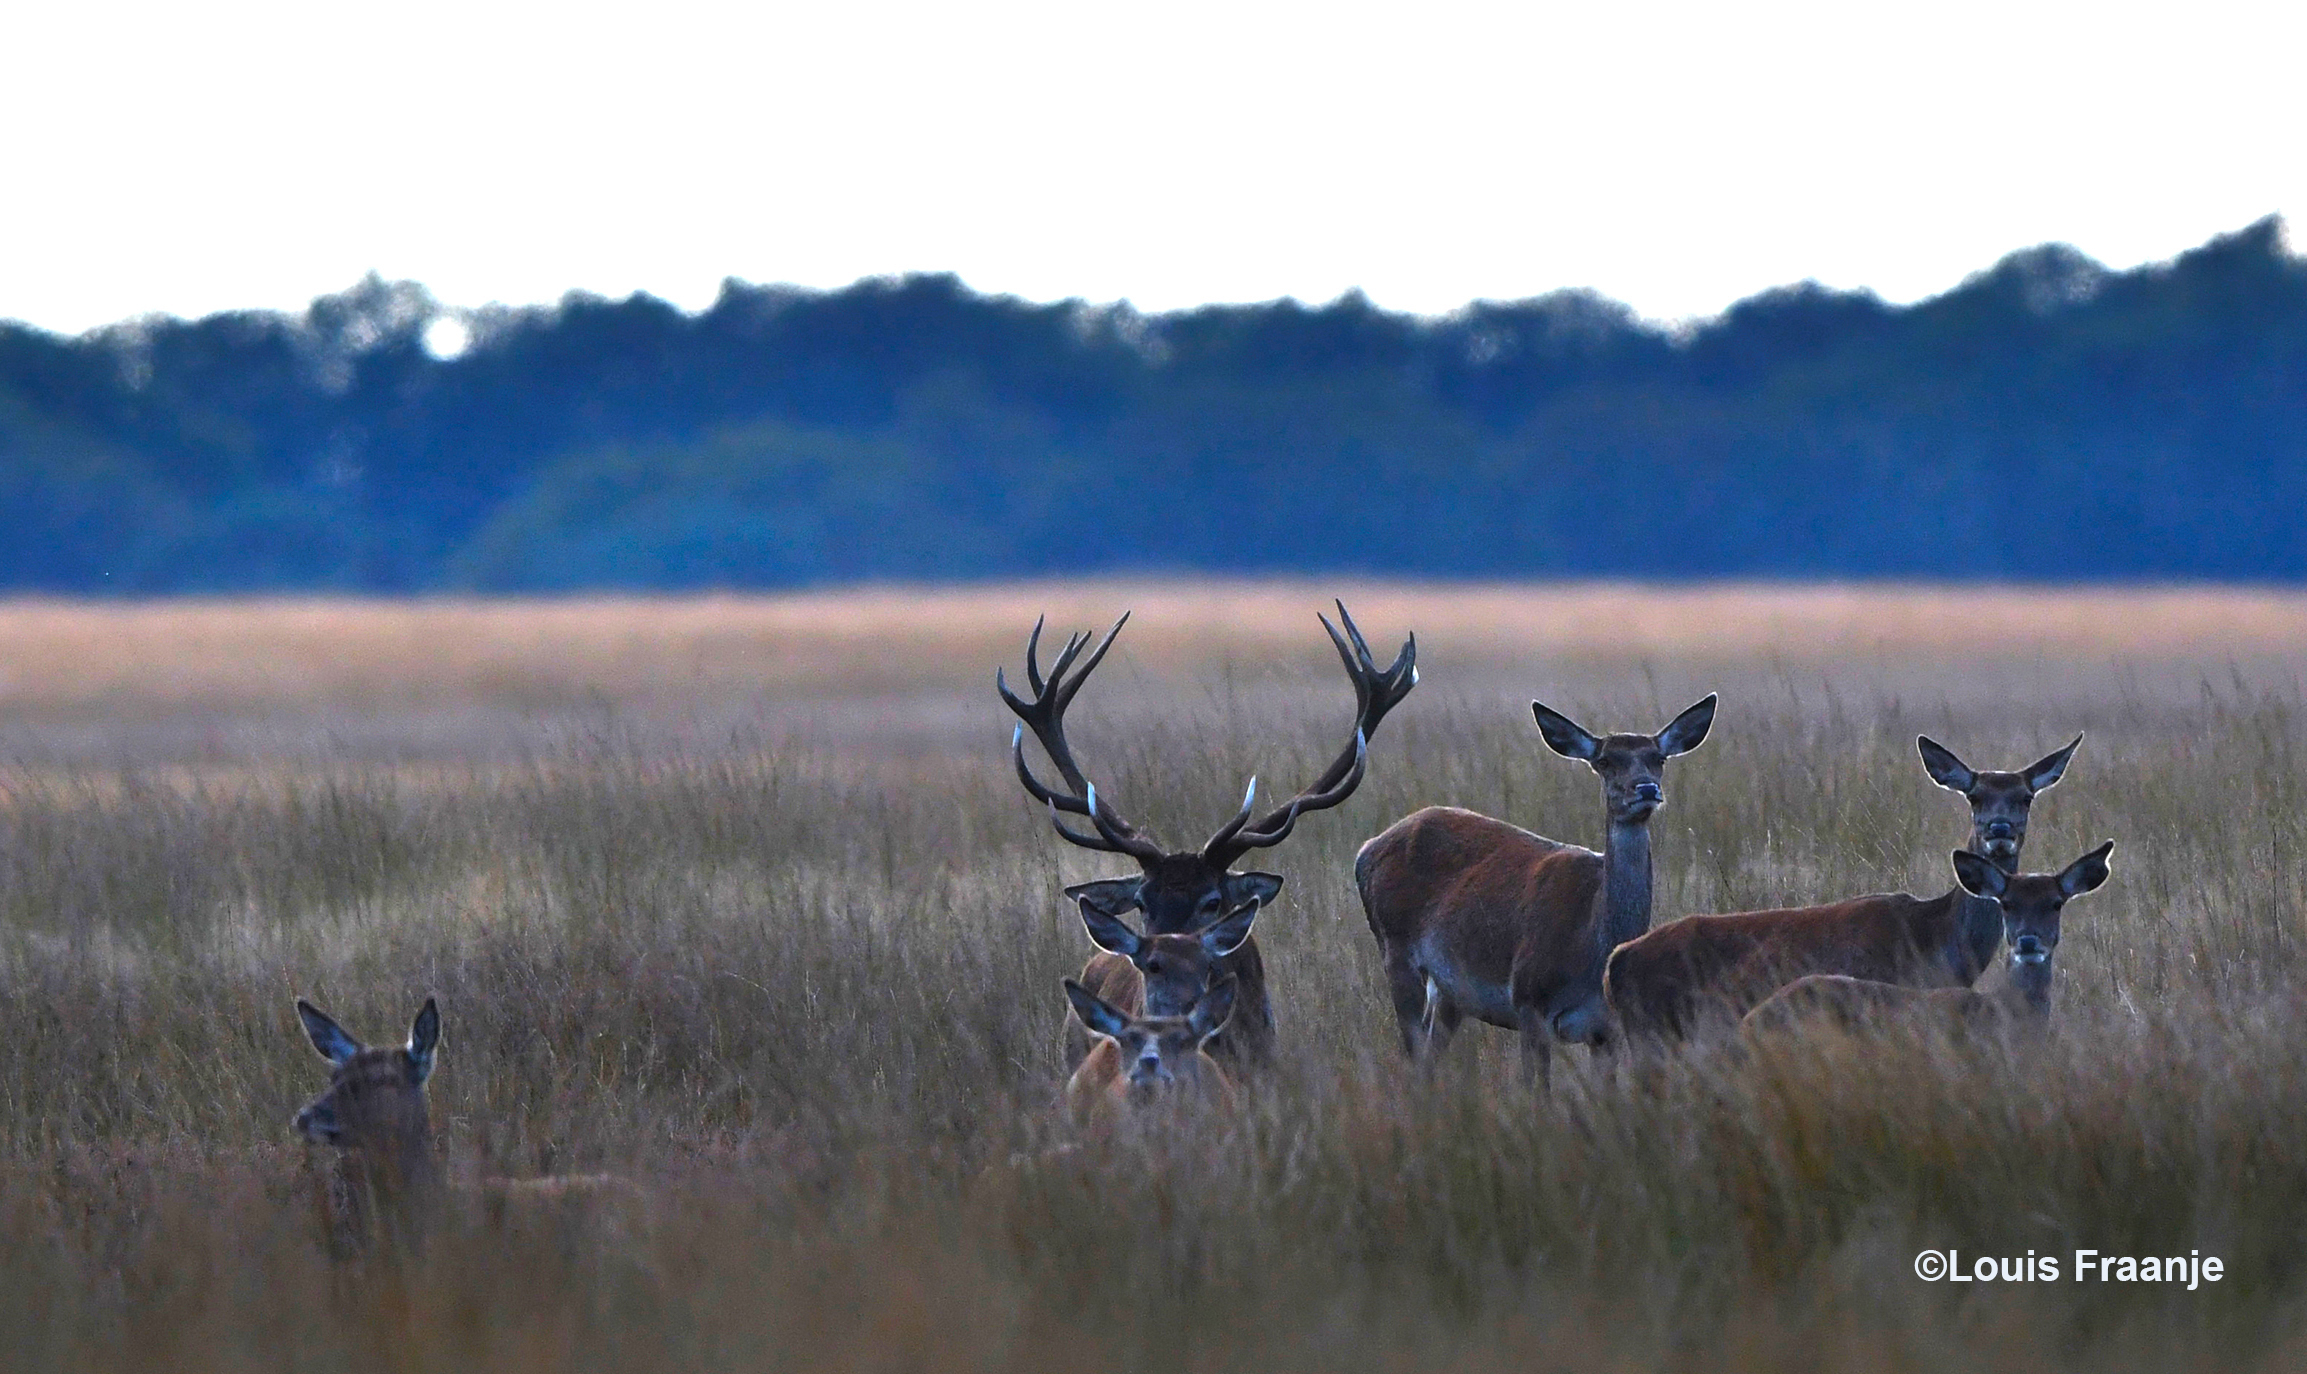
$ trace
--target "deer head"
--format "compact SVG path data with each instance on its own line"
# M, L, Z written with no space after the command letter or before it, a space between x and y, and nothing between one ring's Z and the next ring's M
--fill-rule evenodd
M1086 899L1078 899L1081 916L1092 943L1105 952L1130 960L1144 978L1144 1009L1149 1017L1184 1015L1211 984L1220 961L1240 948L1248 939L1261 906L1254 900L1179 934L1142 935L1120 916L1103 911Z
M2023 770L2012 772L1971 770L1949 749L1925 736L1917 736L1917 745L1924 767L1936 784L1963 795L1970 807L1972 822L1971 850L1991 860L2007 873L2014 872L2025 838L2032 800L2060 780L2083 735L2079 733L2075 740Z
M1252 778L1240 809L1197 850L1171 851L1124 817L1077 765L1063 729L1063 714L1129 619L1125 613L1083 659L1090 635L1071 635L1045 678L1036 659L1043 626L1038 620L1028 644L1026 670L1031 699L1012 692L997 671L997 691L1021 722L1013 731L1013 761L1024 790L1047 807L1059 836L1084 848L1125 855L1139 863L1139 875L1090 882L1065 889L1086 908L1107 916L1143 909L1149 934L1174 934L1205 928L1246 906L1269 904L1283 885L1280 875L1234 871L1232 866L1251 850L1272 847L1287 839L1302 814L1338 806L1354 792L1365 774L1368 739L1383 718L1416 685L1415 638L1411 635L1392 666L1380 671L1357 627L1339 602L1341 630L1320 617L1354 686L1358 707L1350 742L1317 780L1281 806L1253 820L1258 783ZM1022 741L1029 728L1060 775L1065 791L1044 785L1028 766ZM1088 833L1067 825L1066 814L1088 818Z
M2031 995L2038 993L2047 1001L2052 958L2060 939L2060 915L2067 901L2104 885L2111 873L2110 857L2115 842L2108 841L2054 874L2010 874L1987 858L1967 850L1955 850L1952 859L1958 883L1971 895L1994 900L2002 910L2009 947L2013 981Z
M1546 744L1561 756L1587 762L1601 780L1608 819L1613 826L1642 826L1664 804L1663 775L1666 759L1695 750L1707 737L1718 703L1718 695L1710 694L1678 715L1655 735L1619 733L1600 737L1540 702L1532 701L1533 714Z
M1089 1030L1112 1041L1118 1060L1111 1079L1093 1085L1101 1091L1139 1105L1166 1093L1204 1088L1224 1090L1224 1073L1204 1051L1204 1046L1223 1029L1233 1010L1236 980L1228 975L1209 987L1181 1015L1133 1017L1121 1011L1069 978L1063 986L1075 1013ZM1096 1074L1103 1069L1095 1058L1084 1063L1082 1074Z
M428 998L415 1018L406 1045L392 1048L365 1048L322 1011L300 998L296 1003L297 1014L314 1047L332 1066L331 1085L294 1117L294 1127L307 1141L384 1156L417 1160L428 1145L430 1127L423 1088L436 1060L441 1020L434 999Z

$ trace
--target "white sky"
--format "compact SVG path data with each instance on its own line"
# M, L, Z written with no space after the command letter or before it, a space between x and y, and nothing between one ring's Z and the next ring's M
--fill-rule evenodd
M1905 300L1943 290L2012 249L2055 238L2120 267L2167 256L2273 211L2307 216L2306 6L1832 3L1487 5L1291 3L664 3L116 3L12 5L0 22L0 315L70 331L141 313L299 306L374 269L462 306L646 289L690 308L709 303L723 276L837 287L863 275L950 269L981 290L1133 301L1145 309L1365 289L1380 305L1422 311L1590 285L1661 318L1708 313L1760 288L1808 278Z

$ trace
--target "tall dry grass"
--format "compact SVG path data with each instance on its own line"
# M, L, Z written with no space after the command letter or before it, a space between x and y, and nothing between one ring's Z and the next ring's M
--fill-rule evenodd
M2291 1366L2307 1348L2307 1037L2299 1033L2303 600L2278 596L1356 589L1349 602L1375 641L1419 629L1427 680L1381 732L1362 793L1267 856L1289 887L1261 923L1286 1061L1233 1120L1193 1120L1055 1155L1059 981L1086 953L1057 888L1114 866L1059 844L1014 785L990 677L1043 603L1077 625L1137 603L1141 616L1080 703L1076 742L1131 815L1181 842L1215 825L1251 770L1286 788L1334 750L1349 702L1301 587L1089 588L602 606L30 606L0 613L10 760L0 775L0 1339L22 1368L980 1369L1797 1368ZM1592 778L1542 750L1524 704L1536 694L1596 727L1650 727L1714 687L1726 694L1713 740L1673 767L1656 831L1660 916L1881 889L1944 890L1963 807L1923 778L1911 736L1926 729L1977 764L2015 764L2089 729L2069 778L2035 808L2030 867L2118 838L2115 882L2069 908L2054 1039L2020 1047L1815 1039L1647 1065L1561 1056L1551 1090L1523 1089L1502 1036L1471 1030L1432 1080L1405 1071L1349 875L1355 845L1413 806L1446 800L1591 843L1601 828ZM642 1185L643 1210L454 1211L414 1265L328 1263L290 1113L326 1079L289 1010L302 993L376 1040L399 1035L427 992L447 1018L433 1111L456 1175L610 1169ZM2073 1282L1926 1285L1909 1268L1918 1249L2220 1255L2228 1276L2198 1291Z

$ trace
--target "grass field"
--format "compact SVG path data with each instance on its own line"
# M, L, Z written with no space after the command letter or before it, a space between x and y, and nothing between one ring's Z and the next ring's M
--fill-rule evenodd
M0 1346L21 1369L1470 1369L2292 1368L2307 1356L2307 1034L2300 1029L2307 597L2283 593L1081 585L751 601L0 606ZM1710 742L1672 767L1655 833L1658 917L1886 890L1945 891L1964 808L1925 779L1911 740L1926 730L1978 765L2012 767L2088 730L2068 778L2035 806L2026 866L2047 869L2116 838L2115 880L2068 909L2054 1039L2014 1046L1810 1038L1745 1057L1700 1050L1651 1070L1561 1054L1550 1090L1524 1089L1503 1036L1473 1027L1431 1080L1404 1068L1349 868L1359 842L1416 805L1449 801L1585 844L1602 835L1592 775L1546 752L1527 714L1534 695L1598 728L1653 728L1708 689L1724 695ZM1125 870L1059 842L1010 777L993 678L1042 609L1062 631L1137 613L1072 722L1085 762L1132 816L1182 845L1223 819L1252 771L1286 792L1337 749L1352 700L1313 614L1340 592L1383 655L1415 628L1425 682L1379 733L1360 794L1259 859L1289 883L1261 924L1285 1062L1232 1119L1191 1118L1057 1155L1059 982L1088 952L1060 885ZM331 1264L290 1115L327 1081L290 1009L302 993L375 1040L397 1039L428 992L447 1022L432 1110L455 1176L607 1169L641 1186L642 1206L452 1212L415 1266ZM2074 1280L2072 1251L2220 1256L2226 1277L2198 1289ZM1918 1250L2062 1258L2058 1283L1922 1283L1911 1268Z

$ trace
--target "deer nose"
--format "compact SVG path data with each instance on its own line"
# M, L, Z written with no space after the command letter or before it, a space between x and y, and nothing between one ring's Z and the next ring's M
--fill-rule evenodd
M2013 943L2013 958L2020 963L2037 964L2045 962L2049 956L2048 948L2039 937L2029 934L2019 936Z
M1988 838L1995 839L2010 839L2015 833L2012 823L2007 820L1995 820L1989 822L1984 829Z
M1639 800L1655 803L1663 802L1663 793L1661 785L1654 781L1643 781L1635 784L1633 791L1635 796Z

